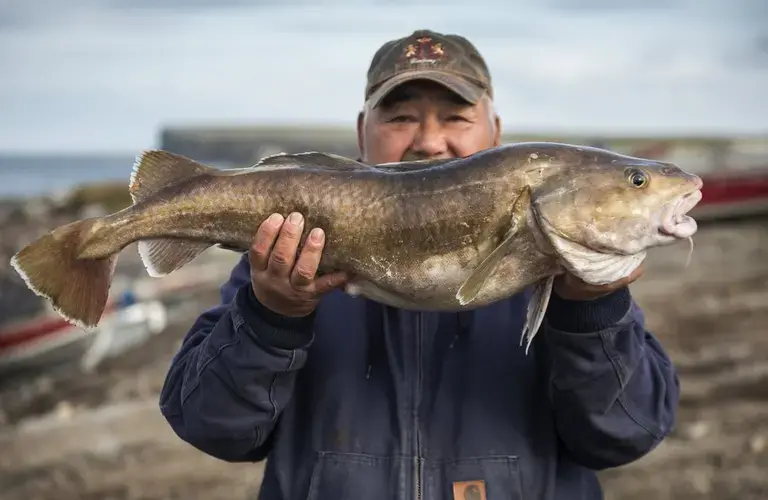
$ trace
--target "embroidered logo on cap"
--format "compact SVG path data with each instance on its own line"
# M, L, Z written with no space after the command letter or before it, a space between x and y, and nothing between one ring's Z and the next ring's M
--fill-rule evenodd
M445 52L441 43L432 43L432 37L420 37L413 43L407 45L404 50L404 56L408 59L411 64L422 63L435 63L445 55Z

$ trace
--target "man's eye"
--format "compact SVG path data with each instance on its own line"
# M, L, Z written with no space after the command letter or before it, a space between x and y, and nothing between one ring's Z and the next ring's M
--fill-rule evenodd
M408 115L397 115L392 117L387 121L392 122L403 122L412 121L413 119L414 118Z
M468 121L467 118L461 115L452 115L448 117L448 121Z

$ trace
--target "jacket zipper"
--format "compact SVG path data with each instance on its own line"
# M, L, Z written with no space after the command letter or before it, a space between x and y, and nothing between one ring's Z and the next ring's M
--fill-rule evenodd
M421 312L417 312L416 339L416 382L414 412L415 450L415 496L416 500L421 500L422 496L422 471L420 451L420 441L419 420L418 415L421 392L422 377L421 368L421 354L423 317Z

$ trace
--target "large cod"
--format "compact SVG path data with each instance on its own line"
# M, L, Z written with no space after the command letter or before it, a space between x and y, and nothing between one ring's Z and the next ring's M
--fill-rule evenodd
M313 152L269 156L249 168L220 170L163 150L148 150L137 157L129 184L133 205L104 217L85 219L60 226L19 251L10 261L32 291L49 300L56 311L70 322L87 329L97 325L105 308L119 251L138 240L139 253L150 276L160 277L180 268L213 245L246 252L260 223L272 213L302 212L306 221L302 242L313 226L323 228L327 237L319 271L345 270L353 276L345 291L394 306L409 309L454 311L477 307L506 298L533 285L523 337L531 341L543 319L555 276L567 270L590 284L603 284L626 277L641 264L649 248L693 237L698 225L687 213L701 198L702 179L669 163L638 158L586 146L541 142L504 145L463 158L368 165L337 155Z

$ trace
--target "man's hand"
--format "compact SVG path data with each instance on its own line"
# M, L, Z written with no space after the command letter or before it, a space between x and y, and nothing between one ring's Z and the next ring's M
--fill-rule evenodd
M630 276L612 283L598 286L589 284L581 280L574 275L567 272L556 277L554 284L554 292L563 299L584 301L591 300L607 295L619 289L627 286L643 275L643 268L642 263Z
M321 295L346 283L348 276L342 272L331 273L317 278L315 276L324 246L324 232L318 228L314 228L297 258L297 251L304 225L304 220L302 214L292 213L285 222L280 214L273 214L260 225L249 252L252 285L255 296L264 306L278 314L293 317L301 317L310 314L316 307Z

